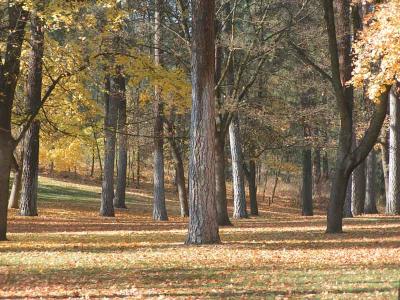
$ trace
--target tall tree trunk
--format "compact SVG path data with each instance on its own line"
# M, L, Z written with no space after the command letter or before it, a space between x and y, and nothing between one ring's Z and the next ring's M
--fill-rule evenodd
M229 131L230 145L232 161L232 173L234 196L234 207L233 218L237 219L244 218L248 217L246 205L245 189L244 182L243 161L243 157L241 147L240 129L239 124L239 119L236 113L234 115L229 126Z
M11 116L15 95L15 91L20 71L20 59L22 44L25 32L25 27L28 17L28 12L25 11L22 4L10 3L8 9L9 16L7 44L3 61L0 65L0 171L0 241L6 240L8 203L9 193L9 185L12 155L15 145L14 141L11 134Z
M161 102L160 88L156 86L155 90L154 113L155 118L154 123L154 149L153 153L154 163L153 169L154 181L153 220L163 221L168 220L165 199L164 172L164 158L163 147L164 143L163 138L163 106ZM155 64L159 65L161 61L160 58L160 54L161 26L160 28L161 20L160 12L162 0L156 0L155 21L154 50L154 56Z
M399 98L397 94L392 90L389 97L390 111L389 141L389 183L388 197L386 200L386 214L396 215L400 214L400 109Z
M22 187L20 205L20 214L23 216L37 216L38 213L37 208L38 179L39 159L39 143L40 121L35 119L31 124L29 129L26 134L24 145L24 158L22 174ZM44 37L43 26L40 19L37 15L32 13L31 22L31 51L29 61L27 84L26 109L28 114L32 114L41 104L42 74L42 64L44 48Z
M215 64L214 55L215 43L214 24L215 0L193 0L192 5L192 17L193 21L192 36L192 58L191 62L192 70L192 105L190 139L189 182L189 226L186 244L207 244L220 242L215 195L215 109L214 88L215 82L214 78Z
M15 172L14 174L14 178L12 187L8 203L8 208L18 209L19 207L20 196L22 180L22 168L23 160L22 158L19 166L15 158L13 158Z
M312 153L310 148L302 150L303 161L302 188L302 216L313 216L313 210L312 187Z
M122 75L118 79L120 80L119 85L121 90L120 91L121 98L120 98L118 110L118 152L119 150L118 159L118 168L116 189L114 201L114 207L119 208L126 209L125 197L126 195L127 159L127 139L126 132L127 134L126 123L126 94L125 79Z
M215 153L215 167L216 189L216 201L218 221L218 225L223 226L232 226L228 215L227 202L226 188L225 167L225 134L218 131L216 132Z
M114 192L114 172L115 154L116 136L117 122L118 108L120 100L120 89L117 78L113 76L106 79L105 111L105 143L104 166L104 170L102 186L101 204L100 213L101 216L110 217L114 217L114 208L113 204Z
M367 214L377 214L378 212L376 204L376 186L375 188L376 182L376 154L374 148L370 153L367 158L366 165L366 191L365 202L364 213Z

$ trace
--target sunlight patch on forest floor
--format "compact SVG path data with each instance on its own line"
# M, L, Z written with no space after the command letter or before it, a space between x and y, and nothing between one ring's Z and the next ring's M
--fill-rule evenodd
M288 204L281 200L269 207L262 204L263 214L259 217L234 222L235 226L220 229L222 244L207 246L184 246L187 220L177 216L178 204L171 193L167 195L171 201L169 207L170 221L162 223L151 221L151 193L131 191L128 196L129 210L117 211L117 218L103 218L98 216L99 188L40 178L39 217L29 218L17 216L17 210L10 210L9 241L0 243L0 299L9 299L14 297L45 298L123 298L217 298L291 298L346 299L350 298L369 299L396 299L400 275L400 218L375 215L345 220L346 233L339 235L324 234L325 216L301 217L298 210L292 207L284 215L279 213Z

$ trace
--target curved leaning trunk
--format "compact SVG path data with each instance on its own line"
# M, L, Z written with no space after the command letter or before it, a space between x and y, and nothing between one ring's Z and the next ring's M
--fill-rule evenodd
M118 168L116 189L115 193L115 197L113 201L115 208L119 208L126 209L126 193L127 159L127 147L126 124L126 108L125 85L125 80L121 75L120 82L121 91L120 91L122 98L119 100L118 115Z
M248 217L246 205L245 189L244 182L243 157L241 147L241 143L239 121L238 117L235 112L229 127L229 133L230 145L232 161L232 173L233 185L234 197L233 201L234 203L234 207L233 218L237 219L244 218Z
M376 186L375 188L376 182L376 154L374 150L373 148L367 158L366 165L366 193L364 211L365 214L374 214L378 213L377 207L376 204Z
M24 159L22 173L22 187L20 205L20 214L23 216L38 216L37 206L39 155L39 145L40 121L34 120L25 136L24 149ZM44 33L40 18L32 14L31 21L31 51L29 63L29 69L27 81L27 99L26 97L27 113L32 114L41 104L42 74L42 65L44 46Z
M225 141L224 143L225 137L221 137L221 133L217 131L216 135L215 150L215 167L216 189L216 203L217 211L218 225L223 226L233 226L229 218L227 206L226 184L225 169Z

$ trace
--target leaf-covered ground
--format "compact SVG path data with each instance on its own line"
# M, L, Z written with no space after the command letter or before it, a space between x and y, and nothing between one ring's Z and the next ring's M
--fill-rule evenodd
M132 191L128 197L129 211L118 211L116 218L103 218L98 216L99 188L40 178L39 217L29 218L17 216L17 210L10 211L9 232L9 242L0 242L0 299L63 299L120 298L137 299L147 298L168 299L230 298L289 299L304 298L327 299L397 299L400 275L400 217L370 216L345 220L346 233L339 235L324 235L325 218L323 214L312 217L300 217L297 209L287 207L283 199L279 199L271 208L261 204L261 216L242 221L234 221L234 227L220 229L222 241L220 245L190 247L184 245L187 221L177 216L178 206L171 193L167 202L171 221L160 223L151 221L151 194L145 191Z

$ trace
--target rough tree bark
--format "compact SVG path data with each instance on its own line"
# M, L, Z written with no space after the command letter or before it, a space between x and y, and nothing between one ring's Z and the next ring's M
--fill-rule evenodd
M120 90L118 76L114 76L110 77L107 77L106 81L105 106L105 142L104 165L104 172L102 186L101 204L100 213L101 216L110 217L114 217L114 208L113 204L114 192L114 171L115 153L116 135L117 123L118 107L120 100Z
M399 97L396 90L392 89L389 96L390 114L389 137L389 157L388 172L389 170L388 178L389 182L388 183L389 190L388 191L388 197L386 200L386 208L385 210L386 214L395 215L400 214L400 145L400 110Z
M27 131L24 143L24 156L22 170L22 185L20 205L20 214L23 216L37 216L37 198L39 158L39 141L40 121L35 119L30 126L29 130ZM31 48L26 89L27 90L26 101L26 110L27 114L32 114L41 104L42 76L42 64L44 48L44 35L42 22L38 16L32 13L31 20L31 41L30 39Z
M376 204L376 186L375 188L376 182L376 153L374 149L373 149L368 156L366 162L366 191L364 211L365 214L374 214L378 213L377 207Z
M127 134L126 121L126 92L125 79L122 75L117 79L119 80L120 94L120 98L118 110L118 168L116 188L115 195L113 202L115 208L119 208L126 209L125 197L126 195L127 156L127 139L126 132Z
M8 34L6 47L3 61L0 61L0 171L0 241L6 240L7 224L7 218L9 191L9 185L12 155L15 144L11 134L11 114L15 95L15 91L20 69L20 59L22 44L25 32L25 27L28 17L28 13L24 11L21 4L17 4L8 6Z
M163 130L163 106L161 102L160 87L155 87L155 98L153 106L154 116L154 128L153 132L154 136L154 146L153 155L154 163L153 170L154 184L153 207L153 220L164 221L168 220L167 212L165 202L164 170L164 156L163 149L164 151ZM155 64L158 65L161 63L160 54L161 28L161 17L160 12L162 0L157 0L155 6L155 14L154 56Z
M192 102L190 144L189 179L189 226L186 244L207 244L220 242L215 196L215 121L214 82L215 61L214 53L215 45L214 24L215 0L193 0L192 5L192 17L193 21L192 36L192 58L191 62L192 70Z

